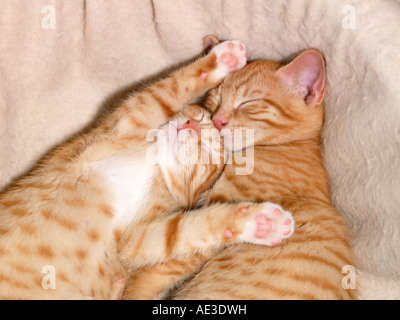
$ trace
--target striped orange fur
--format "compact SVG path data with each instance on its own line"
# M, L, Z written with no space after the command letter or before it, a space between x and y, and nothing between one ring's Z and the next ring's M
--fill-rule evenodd
M190 254L198 250L196 237L184 247L174 232L182 232L176 227L184 218L172 215L172 220L163 219L169 212L196 205L196 199L220 174L223 165L191 165L172 167L149 163L146 158L146 151L155 144L147 139L149 130L163 127L173 116L176 121L198 121L190 117L204 113L198 107L190 106L180 113L189 103L220 83L222 79L230 73L244 66L246 60L244 46L237 42L227 42L208 54L142 91L131 96L96 128L56 148L31 172L0 193L0 297L10 299L110 299L119 297L129 270L122 267L117 252L120 241L129 246L129 237L138 237L140 244L129 252L130 264L139 266L162 261L178 251ZM219 245L228 242L222 236L224 227L243 229L247 221L244 216L219 222L219 226L210 237L210 242L198 244L204 247ZM224 55L237 62L233 67L221 60ZM160 231L164 228L168 231L154 234L154 228ZM249 209L249 213L258 209L256 205ZM226 214L236 212L230 207ZM197 218L207 223L205 216ZM210 118L206 126L213 126ZM153 232L151 240L145 236ZM145 211L145 203L151 204ZM204 151L203 156L208 157L208 153ZM159 249L154 251L153 244Z
M206 101L206 107L214 113L214 123L221 129L239 130L254 129L254 145L247 145L246 154L254 160L254 170L248 175L236 175L237 169L242 165L234 161L224 167L224 171L208 193L208 203L213 206L224 203L239 203L243 201L273 201L293 213L296 224L295 234L279 246L270 248L248 244L232 245L217 253L213 252L182 261L166 263L135 271L135 282L126 290L126 298L141 298L152 299L174 283L185 280L169 297L176 299L357 299L357 290L347 289L342 286L342 267L353 264L350 243L350 232L344 220L332 205L329 194L329 184L321 153L321 130L323 123L323 99L325 87L325 65L322 56L315 50L308 50L288 65L266 60L254 61L241 70L225 79L218 88L211 91ZM215 42L215 38L208 38L208 42ZM240 151L232 144L231 150ZM134 292L134 286L141 289Z
M299 68L307 68L308 59L320 59L320 77L325 77L324 61L316 50L308 50L286 67L277 62L261 60L252 62L245 68L228 78L212 92L207 102L207 107L214 111L214 119L221 118L228 123L225 127L232 129L250 128L255 130L254 171L248 176L238 176L234 174L236 164L228 165L212 190L209 203L218 202L222 199L232 202L253 200L260 201L269 200L278 203L293 213L296 223L296 232L280 246L271 248L254 246L249 244L232 246L215 256L191 281L187 283L174 295L174 299L356 299L358 290L342 288L342 268L346 265L353 265L349 230L340 214L333 208L329 195L329 184L321 153L321 140L320 131L323 124L323 107L322 102L324 83L304 97L292 85L281 78L281 72L297 73Z

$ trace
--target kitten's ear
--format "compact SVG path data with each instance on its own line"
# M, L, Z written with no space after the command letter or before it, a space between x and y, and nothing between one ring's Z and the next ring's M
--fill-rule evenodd
M210 53L209 52L212 48L220 43L220 41L216 36L212 35L207 35L203 40L203 46L206 53Z
M313 106L320 104L323 99L325 90L325 63L324 59L319 51L312 49L304 52L287 65L278 70L277 77L284 84L298 93L305 101L306 105Z

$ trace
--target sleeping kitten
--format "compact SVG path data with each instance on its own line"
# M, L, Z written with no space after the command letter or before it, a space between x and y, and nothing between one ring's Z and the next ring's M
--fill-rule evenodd
M146 298L160 298L159 294L180 281L187 280L171 297L177 299L355 299L358 293L353 290L345 290L342 286L342 266L353 264L349 242L349 231L343 219L333 208L329 195L329 185L321 154L321 129L323 122L323 100L325 88L325 61L317 50L306 50L288 65L266 60L254 61L238 72L228 77L215 89L211 90L205 105L214 113L212 120L223 136L225 145L235 152L240 152L244 147L247 156L254 159L254 169L249 175L236 175L237 170L244 165L233 160L225 166L223 172L208 193L208 202L211 207L245 201L273 201L294 214L297 232L280 246L270 248L246 244L230 246L215 255L216 251L182 260L147 267L136 272L134 281L126 291L125 298L132 298L131 293L139 287L146 292ZM143 288L149 277L157 280L158 286ZM215 45L219 41L214 37L206 37L206 47ZM254 130L253 139L247 139L243 131Z
M196 166L189 177L176 166L173 176L169 171L169 165L150 163L146 157L147 152L154 142L148 140L148 132L163 125L189 102L219 84L224 77L246 65L247 54L242 44L237 41L230 41L218 46L208 55L128 99L97 128L59 147L46 157L32 173L24 177L0 194L0 299L101 299L118 298L127 274L117 257L117 245L128 225L137 221L155 221L147 225L139 225L137 230L131 230L130 236L141 237L140 245L135 248L131 263L140 266L150 263L161 262L181 254L192 254L198 250L220 245L237 240L243 234L241 241L261 242L267 233L258 231L260 224L256 219L267 220L269 214L262 203L243 208L243 204L231 207L214 222L213 217L197 215L187 219L189 224L194 220L204 227L200 233L192 233L193 226L188 225L188 231L173 229L171 234L162 230L171 231L172 222L162 217L170 208L165 209L161 206L172 202L176 207L193 205L194 194L186 191L185 187L190 184L192 190L203 190L206 184L215 180L221 167L213 165ZM144 211L144 199L166 200L152 212ZM190 135L190 128L180 124L176 130ZM179 236L175 231L184 234L186 240L183 244L175 240ZM247 237L249 227L255 228L257 234ZM145 233L157 230L154 237L146 238ZM174 156L179 160L181 150L179 145ZM211 154L212 150L205 148L205 156ZM182 170L192 169L189 162ZM190 108L183 113L186 118ZM238 230L234 236L231 230Z
M353 264L349 240L350 232L343 219L333 207L329 195L329 185L321 154L321 128L323 124L323 100L325 88L325 61L317 50L307 50L287 65L265 60L255 61L228 78L216 89L212 91L206 105L214 112L213 121L225 139L225 144L230 144L234 152L245 146L254 156L255 162L254 171L248 176L239 176L232 174L239 164L228 165L214 186L210 195L210 203L246 201L273 201L292 213L296 222L296 233L279 247L267 248L246 244L229 247L212 259L195 277L175 294L175 299L354 299L358 296L356 290L346 290L342 285L342 267ZM254 129L254 141L252 145L234 138L229 132Z

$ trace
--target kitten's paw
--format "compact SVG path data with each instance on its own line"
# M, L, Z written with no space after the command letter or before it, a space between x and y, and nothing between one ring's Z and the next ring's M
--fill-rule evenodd
M240 240L247 242L272 246L279 244L282 240L291 236L294 230L294 221L292 215L288 212L284 211L279 205L268 202L264 202L259 209L252 213L250 220L247 223L243 232L239 237Z
M225 77L231 73L236 71L242 68L246 65L248 54L244 45L240 41L234 40L232 41L226 41L216 46L212 49L211 53L215 53L217 58L217 68L214 72L214 76L219 79L221 79Z

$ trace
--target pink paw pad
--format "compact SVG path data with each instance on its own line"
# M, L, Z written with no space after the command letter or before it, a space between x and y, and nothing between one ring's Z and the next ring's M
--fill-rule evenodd
M221 43L214 47L212 51L217 57L218 66L216 72L216 76L221 78L225 77L229 74L242 68L246 65L247 61L247 52L243 44L236 40L232 40Z
M223 236L227 239L231 239L233 236L233 232L232 230L228 228L228 229L225 230L223 235L225 235Z
M204 72L202 73L201 73L200 77L202 80L206 80L208 77L208 73Z
M265 202L259 212L251 216L251 219L247 224L244 232L239 237L239 239L247 242L272 246L280 244L282 240L287 238L294 232L294 221L291 214L285 211L278 205L273 203Z
M260 214L255 217L255 220L257 224L257 229L255 235L256 238L263 238L271 231L272 225L270 220L264 215Z
M245 207L240 208L238 212L240 214L238 215L243 215L247 213L249 209L249 207L247 206Z
M221 56L221 61L229 66L229 72L233 72L236 70L238 63L238 58L233 55L229 54L225 54Z
M272 211L273 215L278 216L282 214L282 211L280 209L276 208L277 209L274 209L273 213Z

